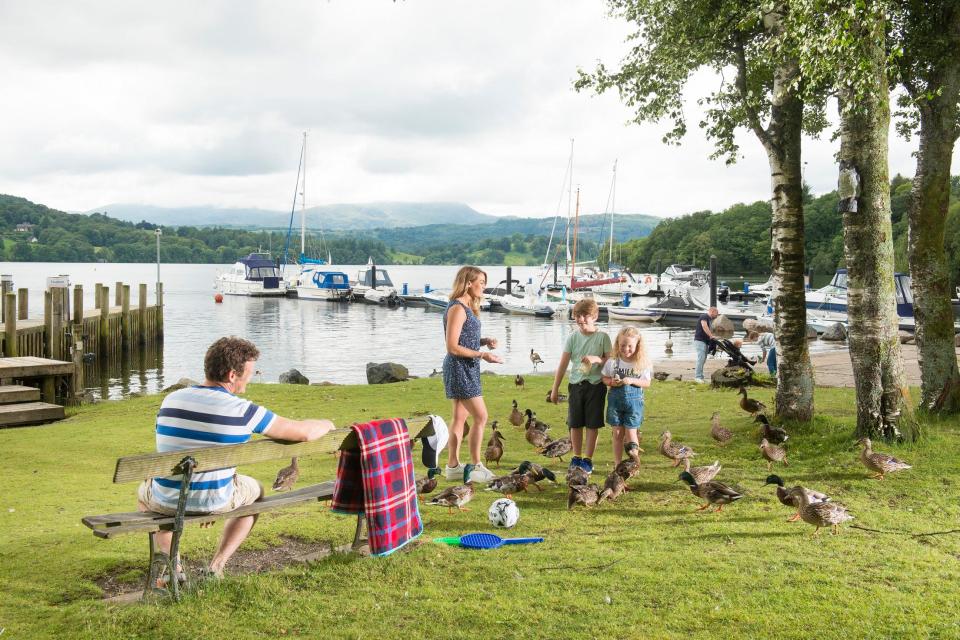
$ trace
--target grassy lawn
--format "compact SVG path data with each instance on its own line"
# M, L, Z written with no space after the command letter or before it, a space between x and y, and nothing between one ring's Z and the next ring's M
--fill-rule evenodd
M79 521L85 515L133 509L135 486L110 483L116 457L153 450L153 420L160 396L97 404L53 426L0 431L5 468L0 476L0 624L5 638L178 638L313 637L398 638L720 638L949 638L960 637L960 533L921 537L844 528L841 535L812 537L810 525L785 522L792 512L776 501L772 488L761 486L768 470L759 457L754 426L738 407L736 394L685 383L656 383L648 395L642 470L617 503L567 512L563 487L516 496L522 515L511 536L545 536L546 543L479 552L425 543L382 560L339 556L267 573L231 577L186 597L181 605L106 605L96 579L109 573L133 583L141 579L146 553L145 535L99 541ZM910 461L915 468L880 481L868 479L851 441L854 410L852 390L817 389L818 418L812 426L791 428L790 466L776 470L787 481L823 491L852 510L858 525L888 532L934 532L960 528L958 421L927 424L923 441L905 446L874 445ZM290 417L323 416L344 422L423 411L449 413L439 379L427 379L389 386L293 387L255 384L248 396ZM666 429L699 452L699 464L719 458L725 467L718 478L746 489L747 497L718 514L693 511L700 504L656 450L656 436ZM561 434L566 407L545 405L547 377L529 377L526 392L515 392L511 377L484 377L490 415L501 421L506 439L505 467L536 457L520 432L507 423L511 398L534 409ZM286 535L310 541L350 542L355 521L314 505L264 515L244 549L281 545ZM488 530L486 507L499 494L483 493L462 514L422 505L425 539ZM183 552L189 559L208 560L223 526L187 529ZM333 458L302 460L301 486L333 477ZM709 439L709 417L716 409L737 436L722 450ZM595 475L600 484L610 468L609 432L602 432ZM282 462L243 469L268 485ZM769 389L757 394L769 402Z

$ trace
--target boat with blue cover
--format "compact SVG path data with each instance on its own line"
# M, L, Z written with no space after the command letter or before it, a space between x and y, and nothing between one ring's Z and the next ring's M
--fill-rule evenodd
M268 253L262 253L254 252L236 262L230 270L218 274L215 283L215 289L226 295L265 296L285 296L287 292L287 285L281 275L280 270Z
M348 275L344 272L322 269L317 266L303 264L296 285L297 298L306 299L317 299L335 301L348 301L352 293Z

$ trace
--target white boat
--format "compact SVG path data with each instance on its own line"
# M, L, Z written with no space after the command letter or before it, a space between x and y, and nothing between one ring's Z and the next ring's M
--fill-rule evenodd
M611 319L644 322L656 322L663 318L664 313L655 311L640 307L625 307L611 306L607 308L608 317Z
M324 270L307 265L303 265L295 287L298 298L338 301L348 301L352 293L347 274L337 271Z
M367 268L359 271L356 280L351 282L354 297L360 298L373 303L378 304L399 299L397 291L387 271L374 265L370 261ZM376 273L374 282L374 269Z
M501 306L511 314L524 315L547 318L553 317L557 310L556 306L545 302L532 295L528 295L522 298L511 295L503 295L499 300Z
M434 289L421 295L422 298L429 308L444 310L449 306L451 290L439 289ZM481 303L479 307L481 311L489 311L491 307L491 302L485 298Z
M287 285L281 276L280 270L273 261L268 253L252 253L237 261L229 271L218 274L215 281L215 289L226 295L265 296L285 296L287 292Z

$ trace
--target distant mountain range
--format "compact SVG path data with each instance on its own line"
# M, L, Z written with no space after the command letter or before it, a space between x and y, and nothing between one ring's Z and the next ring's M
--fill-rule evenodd
M469 225L489 224L496 221L499 217L480 213L463 203L447 202L377 202L356 204L336 204L313 207L306 209L308 229L351 230L406 227L450 223ZM214 226L249 229L286 229L289 223L291 213L252 208L231 208L197 207L167 208L144 205L117 203L103 206L83 213L105 213L113 218L136 223L144 221L163 226ZM299 228L300 213L297 209L294 218L294 227Z

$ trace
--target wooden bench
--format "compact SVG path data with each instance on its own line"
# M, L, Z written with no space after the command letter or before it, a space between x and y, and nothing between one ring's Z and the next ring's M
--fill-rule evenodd
M113 478L113 483L130 483L152 478L183 474L177 514L172 516L149 512L126 512L83 517L82 521L98 538L107 539L130 533L148 533L150 562L144 597L157 595L156 583L164 567L168 576L175 576L180 539L185 526L256 514L313 501L329 501L332 497L335 484L333 480L287 492L266 496L257 502L226 513L188 516L185 512L189 483L193 474L254 463L357 449L359 445L356 434L352 429L337 429L312 442L287 442L261 438L243 444L205 447L167 453L154 453L124 457L117 460ZM169 556L156 552L153 534L159 531L173 531L173 537ZM362 538L364 519L362 514L358 516L353 545L355 549L364 542ZM429 418L425 426L410 438L414 440L435 434ZM177 579L168 579L169 594L177 601L180 597L180 586Z

